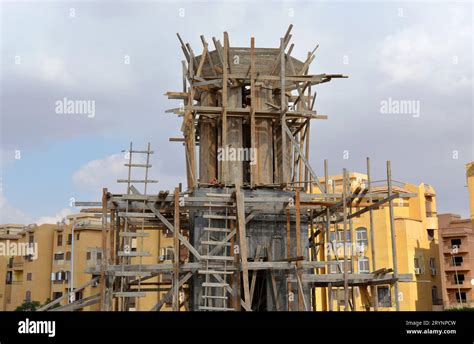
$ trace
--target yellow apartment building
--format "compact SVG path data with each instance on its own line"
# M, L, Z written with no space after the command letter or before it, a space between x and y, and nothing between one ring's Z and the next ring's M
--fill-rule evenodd
M12 277L13 262L9 258L10 246L16 244L21 237L20 233L23 229L23 225L12 224L0 225L0 311L6 310L6 303L11 303ZM8 272L8 278L7 275L7 270Z
M86 268L91 265L101 261L102 257L102 228L101 219L89 214L78 213L67 217L68 224L59 224L56 228L52 238L53 248L52 255L50 280L51 284L51 299L55 300L64 296L59 305L69 304L70 300L69 291L77 289L91 280L92 276L86 272ZM84 298L98 294L100 289L97 283L75 293L74 298L76 300ZM98 305L85 306L85 310L98 310Z
M434 189L428 184L415 185L407 183L394 182L393 187L398 191L417 194L417 197L402 199L394 199L393 204L397 254L399 274L412 274L413 278L411 282L399 282L399 290L400 310L405 311L429 311L442 309L441 293L440 266L438 247L438 227L436 209L436 195ZM374 243L371 242L370 223L370 213L367 212L353 219L351 236L357 248L350 258L352 272L357 273L368 273L383 268L393 268L393 262L391 243L391 238L389 209L388 203L373 211L373 227ZM383 311L395 310L395 298L393 286L380 284L377 288L378 300L378 310ZM367 187L367 175L359 173L348 173L352 191L359 186ZM344 299L342 292L334 288L332 292L334 310L343 309ZM328 303L327 289L319 288L316 297L317 310L323 310L321 301L324 297ZM357 286L355 291L355 309L359 311L366 310L361 297L361 292ZM336 192L340 192L342 188L342 175L330 176ZM372 183L373 192L387 192L386 181L379 183ZM340 242L344 239L342 228L338 228L338 238ZM334 227L329 235L333 241L336 233ZM372 243L375 249L375 260L372 254ZM335 265L330 273L337 273ZM330 259L336 259L333 255Z
M5 310L10 311L14 310L25 302L36 301L44 304L50 297L50 290L49 277L51 272L52 246L52 242L51 238L56 225L45 224L40 226L34 225L25 226L21 232L18 232L18 239L16 240L18 251L14 255L11 251L8 260L6 275L6 280L2 282L7 290L5 300ZM25 248L26 250L20 251Z
M59 305L69 304L71 295L70 290L78 289L92 279L93 275L89 272L91 268L101 264L104 255L102 251L102 219L92 214L80 213L68 216L66 223L24 226L20 225L0 225L0 310L14 310L26 301L37 301L43 304L49 299L54 300L62 297ZM131 257L131 264L148 264L171 263L173 258L173 236L171 232L145 229L146 237L142 238L133 238L131 245L131 252L142 251L150 254L144 257ZM148 277L140 286L141 291L149 290L144 297L131 299L131 310L150 310L166 293L171 286L172 277L168 275ZM5 249L11 243L22 245L37 247L37 256L19 255L7 255L12 252ZM100 283L95 283L75 293L74 298L76 300L100 294ZM99 303L85 307L83 310L99 310ZM171 303L163 305L162 311L171 310ZM137 289L138 285L133 286Z

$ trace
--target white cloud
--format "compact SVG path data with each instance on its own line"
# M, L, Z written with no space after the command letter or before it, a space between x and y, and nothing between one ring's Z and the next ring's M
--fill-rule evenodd
M47 223L48 224L56 224L54 223L61 222L67 216L72 214L73 212L68 208L64 208L57 213L53 216L43 216L36 220L35 223L39 224L39 225Z
M423 25L414 25L403 29L393 34L386 36L378 50L379 68L386 76L386 81L396 84L416 82L425 84L427 88L431 88L442 93L454 92L472 87L472 54L470 50L472 46L472 31L467 23L460 18L460 22L449 22L449 29L442 25L435 28Z
M93 191L97 191L104 187L108 187L110 189L117 184L116 180L124 177L127 173L127 169L124 165L127 161L123 154L114 154L103 158L105 159L92 160L83 165L80 169L73 174L73 183L79 188Z
M2 190L0 190L0 224L14 223L17 224L28 224L32 222L32 217L21 210L11 205L8 201L4 195Z
M123 165L129 161L124 154L113 154L102 159L94 160L88 162L79 168L72 176L75 186L83 190L93 191L97 192L106 186L110 192L126 193L126 184L122 183L117 183L117 179L126 179L128 174L128 168ZM149 184L148 193L153 193L159 190L171 190L175 187L177 187L179 182L185 183L184 175L171 175L164 173L162 162L156 159L149 162L153 165L149 171L148 179L153 180L158 180L158 184ZM144 168L132 168L132 179L144 179ZM144 155L133 155L133 163L145 163ZM142 191L142 184L135 185L138 190Z
M0 189L0 224L14 223L15 224L23 224L25 225L35 223L40 225L45 223L54 224L60 221L68 215L72 214L72 210L67 208L61 210L52 216L42 216L35 220L30 214L26 213L22 210L11 205L6 198L2 191Z

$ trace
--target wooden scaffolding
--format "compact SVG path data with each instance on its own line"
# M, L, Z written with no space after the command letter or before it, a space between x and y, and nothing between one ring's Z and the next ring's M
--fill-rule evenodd
M169 139L184 144L188 188L177 187L173 192L162 191L157 194L147 194L146 186L151 180L133 180L130 172L132 168L150 168L149 163L137 164L132 161L132 154L152 154L150 146L143 152L130 148L129 175L125 194L111 194L104 188L102 202L76 202L76 206L97 207L83 211L99 212L103 217L102 263L89 270L93 278L100 280L101 291L99 300L102 310L125 311L130 309L130 301L166 289L166 294L149 310L160 311L165 303L172 303L173 310L179 311L183 306L192 311L217 311L253 310L304 311L315 310L319 291L322 309L333 311L333 289L344 292L344 310L355 310L355 287L359 288L366 310L377 310L377 284L388 284L394 287L396 309L399 310L398 282L411 280L411 276L398 274L395 229L392 203L394 199L417 196L393 187L389 161L385 190L374 191L371 184L370 162L367 158L368 182L353 188L350 184L347 171L343 170L342 188L336 189L329 179L327 161L324 162L324 177L319 178L309 163L310 141L310 123L312 119L327 119L314 109L316 97L315 86L345 76L340 74L309 74L310 63L315 59L317 45L302 62L291 56L294 47L290 25L278 48L257 48L252 36L249 48L230 46L228 33L224 33L223 43L213 37L214 51L202 35L202 55L196 55L191 46L178 35L184 55L182 92L167 92L168 98L182 100L180 106L167 111L183 118L182 137ZM372 212L382 206L389 207L393 266L375 269L375 262L370 273L356 273L348 266L354 262L352 248L344 244L342 257L335 251L328 252L327 248L337 244L338 237L331 241L330 231L342 230L344 243L354 243L351 219L370 212L369 242L374 262L376 255L374 241ZM153 230L173 232L174 254L172 263L144 264L136 259L148 253L142 250L147 231ZM222 157L226 149L254 151L255 161ZM265 307L258 300L255 291L261 277L268 281ZM171 275L170 281L150 288L150 279L164 274ZM132 253L130 249L130 238L138 238L142 244ZM140 193L135 186L138 182L145 185L145 192ZM187 255L179 254L185 248Z

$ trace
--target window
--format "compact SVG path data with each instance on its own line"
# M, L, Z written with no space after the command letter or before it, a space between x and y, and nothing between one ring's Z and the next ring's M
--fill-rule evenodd
M390 287L388 286L379 286L377 290L378 292L378 302L379 306L384 307L391 307L391 298Z
M414 257L414 266L415 274L422 274L423 272L423 265L420 257Z
M54 255L54 259L55 261L59 261L64 260L64 253L57 253L55 254Z
M461 256L453 256L453 266L461 266L463 262L463 257Z
M61 297L62 297L62 292L53 292L53 300L55 300Z
M27 280L28 281L32 281L32 273L27 273L26 281Z
M456 298L457 302L461 303L462 302L466 302L467 300L466 296L466 292L456 292Z
M75 300L79 300L83 298L83 292L81 291L77 291L79 292L75 292Z
M330 241L332 242L337 241L337 243L341 243L344 241L345 235L344 231L342 230L338 230L337 233L337 238L336 240L335 233L336 233L335 231L331 231L330 234ZM346 242L349 243L350 243L350 233L351 232L347 231L347 238Z
M463 284L465 279L465 275L463 274L455 274L454 277L454 283L457 284Z
M169 260L173 260L174 255L174 251L173 247L165 247L160 249L160 260L162 261Z
M71 259L71 252L66 252L66 261L70 261Z
M62 246L63 239L63 235L62 234L58 234L57 237L57 246Z
M96 258L98 261L102 260L102 252L97 252L96 254Z
M89 261L91 260L91 253L89 250L86 254L86 260Z
M330 267L330 273L334 274L339 273L343 273L344 271L344 262L343 260L339 260L337 264L331 264ZM352 273L352 271L351 260L347 260L348 272L348 273Z
M360 227L356 229L356 242L357 246L362 247L367 247L368 245L367 229L364 227Z
M28 238L28 242L29 244L33 244L34 242L34 235L32 234L30 234Z
M437 272L436 266L436 262L435 258L430 258L429 262L430 270L432 276L435 276Z
M72 234L68 234L67 245L71 245L72 241Z
M451 246L454 247L454 246L458 248L461 246L461 239L451 239Z
M427 229L427 232L428 240L431 241L434 239L434 229Z
M25 301L27 302L31 302L31 291L26 291L25 297Z
M76 233L76 240L78 241L80 238L80 233Z
M359 257L358 260L358 269L359 273L369 273L370 269L369 264L369 259L366 257Z
M435 286L433 286L431 290L432 298L432 302L433 304L437 304L438 302L438 294L437 287Z
M11 283L12 285L12 271L7 271L6 278L6 284L10 285Z

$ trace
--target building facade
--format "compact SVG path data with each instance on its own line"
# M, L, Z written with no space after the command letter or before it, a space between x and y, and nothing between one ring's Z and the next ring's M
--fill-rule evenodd
M442 302L438 233L438 223L436 215L436 195L433 187L427 184L416 185L407 183L395 183L393 187L396 191L414 193L418 196L404 199L394 199L393 204L398 270L399 275L412 275L411 282L399 282L399 292L400 310L405 311L429 311L442 309ZM393 267L389 206L386 204L373 211L373 234L370 229L370 213L366 212L358 217L353 218L349 236L353 244L354 249L350 253L348 270L357 273L369 273L380 269ZM395 310L395 301L394 288L389 285L379 285L375 291L377 296L377 310L382 311ZM316 310L326 310L329 301L328 292L332 293L333 310L341 309L344 301L342 288L332 288L332 291L323 289L322 293L316 296ZM368 291L356 286L352 300L356 310L360 311L370 309L375 309L375 305L367 298ZM349 178L352 191L359 187L365 188L367 184L367 175L359 173L350 173ZM342 228L333 228L330 234L331 242L344 240ZM329 177L336 191L342 190L342 175ZM372 183L372 192L382 192L387 190L387 186L383 183ZM334 254L330 254L329 260L337 259ZM333 267L331 273L337 273ZM370 239L373 235L373 244Z
M440 232L440 256L443 257L442 272L442 284L444 304L446 308L459 307L474 307L474 162L466 164L466 175L470 208L470 218L462 219L460 215L454 214L439 214Z

